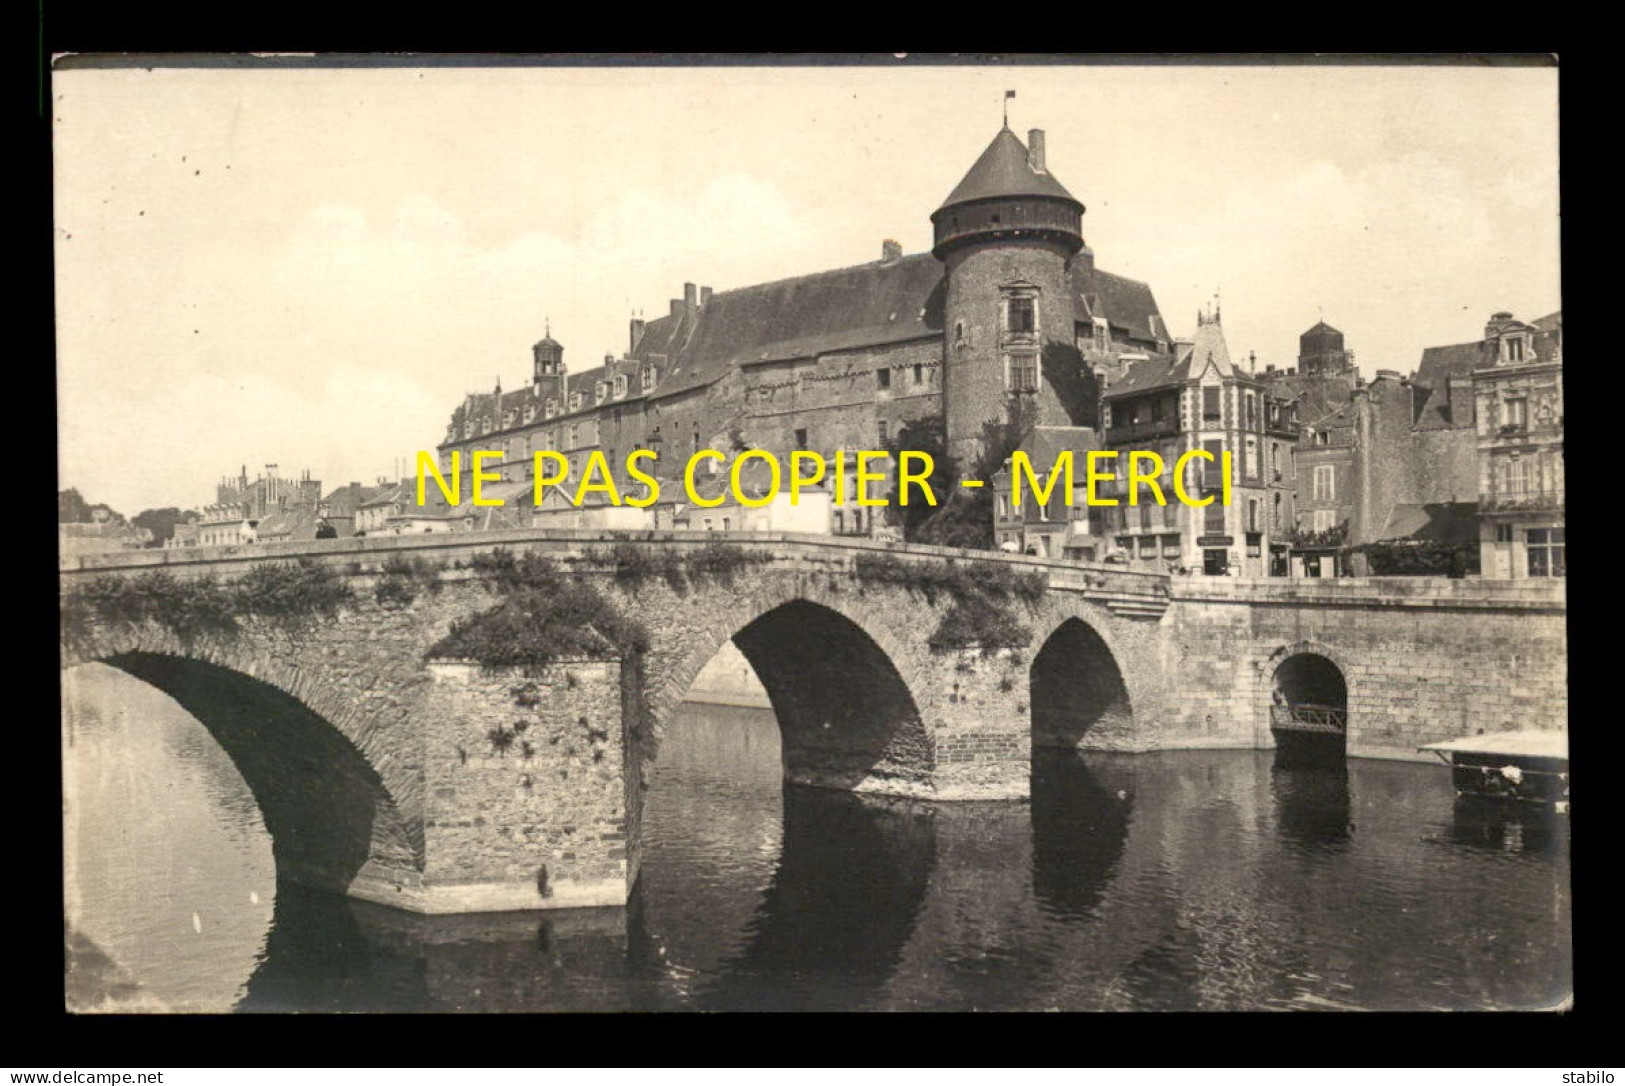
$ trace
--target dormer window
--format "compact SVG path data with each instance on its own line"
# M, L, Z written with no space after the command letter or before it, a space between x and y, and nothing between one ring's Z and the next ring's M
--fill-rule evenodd
M628 393L627 379L624 374L617 374L614 379L614 395L616 399L624 398Z
M527 403L523 410L523 422L527 424L533 420L535 411L535 407L533 403Z
M641 378L642 391L647 392L652 391L656 385L657 375L657 368L652 364L646 364L642 367Z
M600 381L595 384L595 403L600 404L607 398L608 392L608 382Z
M584 394L580 391L576 391L570 394L570 411L580 410L584 402Z
M545 418L550 419L556 416L558 412L558 401L556 397L548 397L545 403L545 407L544 412Z
M1505 348L1506 360L1510 363L1516 364L1524 361L1524 339L1520 336L1508 337L1504 342Z

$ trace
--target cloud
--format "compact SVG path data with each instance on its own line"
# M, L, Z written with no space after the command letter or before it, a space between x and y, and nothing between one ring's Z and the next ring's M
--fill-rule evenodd
M328 202L310 208L270 251L245 251L216 280L211 309L196 320L214 331L207 342L167 326L121 348L125 354L150 354L167 378L145 382L138 368L106 364L115 329L76 330L73 357L63 370L61 465L64 483L117 506L196 505L212 500L214 480L239 468L277 461L285 473L309 468L328 485L372 477L441 439L446 418L466 392L488 389L499 375L509 387L529 377L529 345L541 336L548 318L575 368L625 349L629 311L681 292L681 284L711 270L721 282L756 282L812 235L790 204L774 188L738 172L722 174L675 200L634 188L601 207L567 235L532 231L477 243L466 222L426 192L406 195L384 216L370 216L359 206Z

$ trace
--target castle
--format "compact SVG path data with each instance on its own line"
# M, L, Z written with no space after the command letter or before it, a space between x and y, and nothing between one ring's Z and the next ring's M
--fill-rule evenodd
M886 240L878 261L729 291L687 284L664 318L632 321L626 352L575 373L565 365L563 346L548 334L533 347L531 381L521 388L469 394L453 413L438 457L448 480L454 451L466 485L474 450L501 450L504 481L529 480L535 452L564 452L575 478L595 450L618 468L627 452L655 449L665 472L677 471L696 450L764 449L782 458L794 450L837 451L881 448L902 427L925 416L944 415L951 453L962 458L973 454L984 421L1003 418L1012 400L1030 400L1040 426L1099 427L1102 389L1135 362L1169 354L1174 347L1149 286L1099 269L1080 229L1085 208L1048 169L1044 133L1033 129L1025 143L1005 126L933 214L933 250L905 256L897 242Z

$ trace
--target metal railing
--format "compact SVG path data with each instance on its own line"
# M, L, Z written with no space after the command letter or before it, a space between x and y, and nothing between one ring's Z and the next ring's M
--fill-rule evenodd
M1106 429L1106 439L1109 444L1150 438L1176 435L1182 432L1180 420L1176 417L1158 420L1144 420L1137 422L1125 422L1109 425Z
M1564 508L1564 489L1560 487L1544 490L1527 489L1480 495L1480 511L1545 510L1558 510Z
M1272 725L1275 729L1330 734L1342 734L1346 731L1347 711L1333 707L1309 704L1293 704L1289 705L1272 705L1271 710Z

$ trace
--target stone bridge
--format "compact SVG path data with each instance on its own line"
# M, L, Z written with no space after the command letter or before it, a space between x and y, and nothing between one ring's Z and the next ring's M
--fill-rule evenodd
M345 579L353 597L330 618L293 624L255 617L227 633L182 635L161 620L94 621L61 641L68 697L77 663L104 662L157 686L201 720L236 763L267 821L280 877L415 911L436 913L622 904L637 876L641 807L667 721L705 664L731 639L764 682L782 730L786 781L922 800L1026 799L1033 747L1138 751L1175 747L1272 747L1281 703L1342 699L1348 754L1407 756L1423 741L1512 727L1559 727L1566 721L1566 640L1563 584L1432 580L1257 582L1166 577L1057 560L830 537L747 533L610 533L529 529L125 553L62 560L62 590L84 592L153 573L232 580L262 565L309 558ZM454 622L492 607L493 595L470 568L476 554L500 548L541 553L594 584L649 632L648 649L628 657L570 658L527 673L428 657ZM1030 637L1024 648L931 643L956 597L899 578L876 578L863 556L991 578L1002 569L1036 576L1042 593L1007 605ZM752 559L734 573L623 583L605 557L612 545L679 560L721 541ZM435 572L409 599L376 592L388 562L422 558Z

